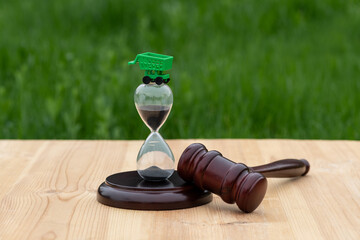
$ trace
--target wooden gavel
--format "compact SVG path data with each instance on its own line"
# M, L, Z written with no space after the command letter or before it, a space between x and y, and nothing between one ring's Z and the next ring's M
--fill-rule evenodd
M263 200L267 187L267 181L266 177L276 177L278 178L303 176L307 174L310 168L308 161L304 159L299 160L293 159L287 159L281 160L264 165L253 167L248 167L242 163L236 163L222 156L221 152L215 151L208 151L205 146L199 143L194 143L187 147L182 154L179 161L177 169L179 175L187 182L192 182L198 187L218 195L227 203L232 203L236 202L237 206L243 211L249 213L255 210Z

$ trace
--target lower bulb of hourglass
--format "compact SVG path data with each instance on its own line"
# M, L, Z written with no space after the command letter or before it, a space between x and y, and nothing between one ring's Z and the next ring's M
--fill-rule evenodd
M158 132L152 132L148 137L142 146L139 152L137 159L137 170L140 176L144 179L150 181L160 181L165 180L173 174L174 170L174 157L168 145L167 144Z

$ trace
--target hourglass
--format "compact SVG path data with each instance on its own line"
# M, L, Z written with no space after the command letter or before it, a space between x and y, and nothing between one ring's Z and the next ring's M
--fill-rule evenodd
M113 207L142 210L168 210L194 207L208 203L213 200L210 192L206 190L200 189L193 184L185 182L174 169L175 160L172 151L160 134L159 131L169 115L173 102L173 94L168 84L170 80L169 74L164 72L172 68L173 57L165 55L152 53L137 54L135 60L128 63L133 64L139 63L140 69L145 71L142 83L135 89L134 100L136 108L142 120L151 132L141 147L136 159L137 165L137 171L123 172L117 173L107 177L105 182L100 185L98 189L97 200L101 203Z

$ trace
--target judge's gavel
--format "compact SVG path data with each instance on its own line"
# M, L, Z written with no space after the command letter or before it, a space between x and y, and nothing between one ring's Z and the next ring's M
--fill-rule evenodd
M299 160L293 159L287 159L281 160L264 165L253 167L248 167L244 164L240 163L236 163L222 156L221 152L215 151L208 151L205 146L199 143L194 143L187 147L182 154L179 161L177 170L179 175L186 181L192 182L200 188L214 193L220 196L225 202L230 203L236 202L237 206L243 211L249 213L255 210L263 200L267 187L267 181L266 177L294 177L303 176L307 174L310 168L308 161L304 159Z

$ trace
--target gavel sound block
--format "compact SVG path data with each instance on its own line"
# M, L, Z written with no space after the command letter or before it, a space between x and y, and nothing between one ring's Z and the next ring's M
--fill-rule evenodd
M221 152L215 151L208 151L205 146L199 143L194 143L185 149L180 158L177 169L178 173L185 181L192 182L201 189L210 191L220 196L225 202L230 203L236 202L237 206L243 211L248 213L254 211L262 201L267 189L267 181L266 177L294 177L303 176L307 174L310 168L308 161L304 159L299 160L293 159L287 159L281 160L265 165L253 167L249 167L241 163L236 163L222 156Z

